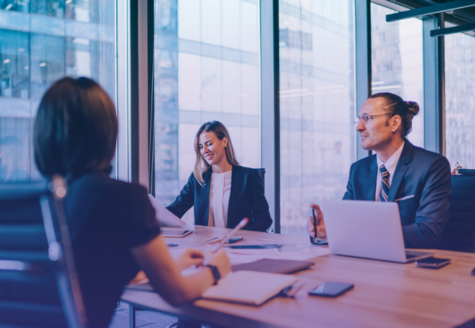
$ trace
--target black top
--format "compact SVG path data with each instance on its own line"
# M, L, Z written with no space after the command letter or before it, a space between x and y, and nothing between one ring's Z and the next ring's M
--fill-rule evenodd
M265 231L272 225L272 219L269 212L269 207L264 194L264 188L262 180L257 169L248 168L240 166L233 166L232 170L231 189L227 215L227 228L234 228L243 218L248 217L249 223L242 229L257 231ZM204 186L200 185L192 173L187 183L183 188L180 194L172 204L166 208L180 218L194 205L194 216L196 225L200 225L207 226L209 218L209 199L212 170L211 168L203 174Z
M124 287L138 272L139 268L130 251L133 247L147 243L153 239L161 232L155 218L155 211L148 198L146 189L140 185L127 183L111 179L106 173L96 173L84 175L69 182L68 192L64 203L74 251L76 265L90 328L100 327L104 328L108 326Z

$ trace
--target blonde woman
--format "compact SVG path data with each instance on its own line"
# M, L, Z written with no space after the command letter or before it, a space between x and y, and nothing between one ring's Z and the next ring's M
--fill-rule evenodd
M196 133L194 145L196 154L196 161L194 171L176 199L167 209L180 218L194 205L195 225L234 228L246 216L250 221L244 229L256 231L266 231L272 224L268 204L264 195L264 186L257 170L240 166L235 156L230 136L225 126L217 121L211 121L202 125Z

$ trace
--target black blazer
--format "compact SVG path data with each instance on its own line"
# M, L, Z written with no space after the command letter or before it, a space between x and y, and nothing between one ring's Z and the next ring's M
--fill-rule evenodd
M249 223L243 228L246 230L261 231L265 231L272 225L272 220L269 211L269 207L264 194L264 186L257 170L240 166L233 166L232 170L231 189L227 215L227 228L233 228L245 217L249 218ZM210 185L212 170L211 168L202 175L205 183L202 187L195 178L193 173L175 201L166 208L180 218L194 205L194 209L195 225L200 225L207 226L209 217L209 205Z
M438 154L414 146L406 139L405 144L397 165L389 191L388 200L398 202L404 238L405 246L409 248L436 248L441 241L445 227L448 221L451 196L451 176L449 163L446 158ZM376 180L378 172L376 154L360 160L352 165L346 193L343 199L364 200L375 201Z

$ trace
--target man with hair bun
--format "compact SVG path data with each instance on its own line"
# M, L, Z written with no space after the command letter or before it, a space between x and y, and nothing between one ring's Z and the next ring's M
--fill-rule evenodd
M342 199L351 200L368 200L394 202L398 202L404 238L406 248L436 248L441 241L449 215L451 191L451 176L449 162L445 157L412 145L405 137L411 132L413 117L419 113L419 107L417 103L403 100L399 96L389 93L378 93L369 97L362 107L358 116L356 129L360 133L363 149L375 151L375 155L369 156L352 164L346 193ZM323 213L318 205L311 204L316 213L317 229L317 237L326 238ZM307 229L310 235L314 238L314 229L313 218L308 218Z

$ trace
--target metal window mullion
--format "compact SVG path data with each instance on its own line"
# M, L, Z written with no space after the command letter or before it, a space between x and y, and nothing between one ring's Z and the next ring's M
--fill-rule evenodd
M355 117L366 100L372 93L371 87L372 77L372 60L371 55L372 51L371 46L371 0L355 0L355 64L356 72L355 76L356 82L356 98ZM358 160L371 155L371 152L364 150L361 146L361 139L356 131L356 154Z
M148 189L149 185L149 122L148 120L149 112L149 45L148 6L150 1L130 1L130 61L131 101L131 113L130 117L131 123L131 181L139 183Z
M430 31L444 26L444 14L440 14L435 17L425 18L423 21L423 45L424 91L424 147L425 149L445 155L445 80L444 37L430 37Z
M117 0L116 5L116 38L116 103L119 128L117 140L116 167L116 178L125 181L131 181L130 131L130 51L129 42L130 38L129 1L125 0Z
M280 127L279 78L279 13L278 0L267 1L263 0L260 4L261 67L261 132L262 148L261 146L262 165L266 170L266 176L265 195L269 204L271 216L274 220L274 229L276 233L280 233Z

